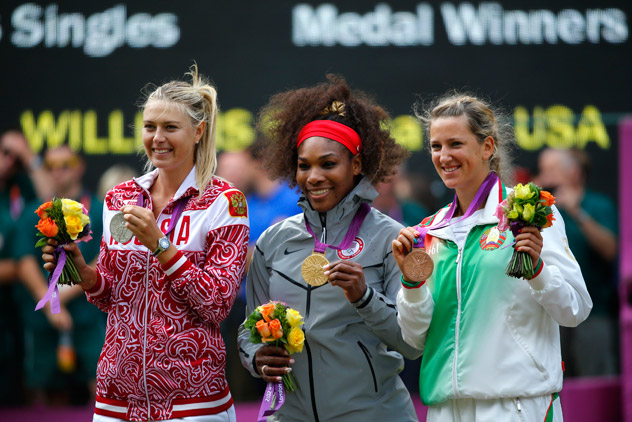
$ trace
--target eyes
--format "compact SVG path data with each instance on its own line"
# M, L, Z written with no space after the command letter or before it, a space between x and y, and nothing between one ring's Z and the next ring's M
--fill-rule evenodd
M146 131L155 131L157 126L155 124L151 123L145 123L142 128ZM173 131L178 130L179 126L169 123L164 126L165 129L169 131Z
M451 140L447 142L446 148L457 148L463 145L464 144L462 141L458 140ZM437 152L441 150L443 145L438 142L434 142L436 143L431 143L430 148L432 151L436 151Z
M336 167L338 163L334 161L328 160L320 164L320 166L324 169L332 169ZM310 169L311 165L306 162L302 161L301 160L298 164L298 169L302 171L306 171Z

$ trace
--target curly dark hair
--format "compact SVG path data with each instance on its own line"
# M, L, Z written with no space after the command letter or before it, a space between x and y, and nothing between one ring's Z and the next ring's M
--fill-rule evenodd
M389 114L364 92L351 90L344 78L338 75L328 74L327 81L314 86L287 91L273 95L268 103L260 110L257 125L258 129L265 134L267 139L261 154L265 168L273 179L285 179L292 187L296 186L296 174L298 162L297 139L300 130L308 123L315 120L333 120L351 127L358 133L362 141L361 156L362 172L374 185L385 180L396 172L396 167L408 157L409 153L391 137L387 124L390 118ZM343 102L345 117L335 113L320 114L335 101Z

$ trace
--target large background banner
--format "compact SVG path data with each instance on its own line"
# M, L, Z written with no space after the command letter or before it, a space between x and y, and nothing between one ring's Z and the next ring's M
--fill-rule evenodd
M147 82L161 83L182 76L193 62L217 85L222 112L218 135L220 150L240 149L250 144L255 136L253 124L257 111L272 94L281 90L321 82L328 71L344 75L353 87L370 92L393 114L392 129L397 140L414 151L422 151L422 130L411 116L413 103L454 88L470 90L501 105L514 120L518 163L533 172L538 151L545 146L587 149L593 160L594 173L589 185L617 198L617 124L621 117L632 112L632 53L630 37L631 2L611 0L595 1L388 2L354 1L300 3L284 1L252 2L147 1L119 2L82 1L44 2L18 2L4 0L0 6L0 82L1 92L0 129L17 127L23 130L35 152L64 143L84 153L89 163L86 183L93 188L102 172L112 164L123 162L141 168L139 150L141 118L136 106L140 91ZM427 153L415 152L411 160L411 170L430 175L434 173Z

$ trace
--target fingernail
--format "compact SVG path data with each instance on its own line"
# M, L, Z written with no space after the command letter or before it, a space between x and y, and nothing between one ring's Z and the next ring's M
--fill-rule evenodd
M291 369L293 368L287 367L285 371L287 372L285 373L289 373L293 370Z
M289 363L290 361L290 364L294 364L295 362L295 360L294 359L290 359Z
M330 273L330 271L325 271L324 273L325 275L329 275Z
M323 268L322 266L323 270L328 270L329 268L329 264L324 265Z

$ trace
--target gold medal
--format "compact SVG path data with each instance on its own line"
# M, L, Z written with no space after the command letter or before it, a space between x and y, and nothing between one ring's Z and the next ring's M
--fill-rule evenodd
M324 254L315 252L303 261L301 269L302 276L306 283L312 286L317 287L327 283L328 279L328 276L324 274L323 266L330 264Z
M434 269L434 264L430 256L421 248L414 248L404 259L402 271L404 278L408 281L417 283L428 279L431 275Z

